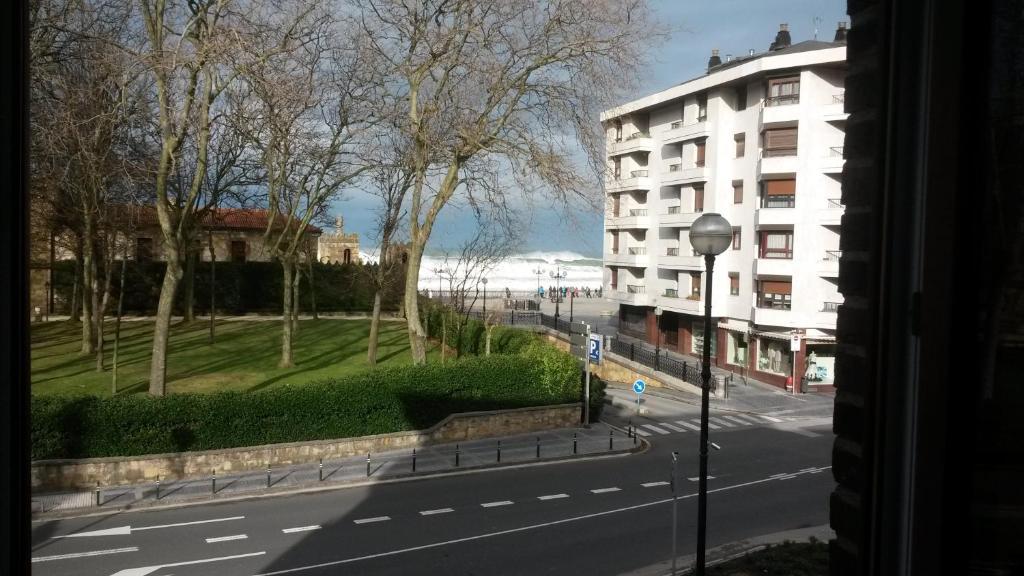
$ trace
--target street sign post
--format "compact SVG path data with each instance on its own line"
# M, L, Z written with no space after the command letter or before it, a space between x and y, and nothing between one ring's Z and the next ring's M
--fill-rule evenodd
M589 357L591 362L599 364L601 359L601 338L600 334L591 334L590 337Z
M795 396L797 393L797 374L796 357L801 348L801 334L799 332L791 334L790 346L790 350L792 353L792 360L791 364L792 368L791 372L792 372L790 379L792 383L792 392Z
M637 396L637 414L641 413L640 412L641 395L642 395L646 387L646 383L641 379L637 379L633 384L633 390Z
M584 427L589 427L589 408L590 386L590 368L592 341L590 327L588 324L581 322L570 324L570 353L577 358L583 361L585 365L585 380L583 414Z

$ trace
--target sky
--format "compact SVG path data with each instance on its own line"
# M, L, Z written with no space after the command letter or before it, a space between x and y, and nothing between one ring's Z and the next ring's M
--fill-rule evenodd
M838 22L847 21L845 0L717 0L710 2L699 0L649 0L656 18L671 28L671 38L652 53L640 76L641 83L630 99L657 92L704 74L711 49L718 48L721 56L746 54L751 47L759 53L765 51L774 39L781 23L788 23L793 43L814 38L816 26L818 40L832 40ZM581 206L572 210L572 221L550 208L544 198L537 198L531 212L527 214L519 252L574 252L590 257L600 257L602 248L603 217L601 213ZM369 251L376 243L376 203L373 197L353 190L334 202L332 213L344 215L346 232L359 232L362 249ZM455 248L474 232L475 220L465 208L450 204L440 214L427 248L431 253Z

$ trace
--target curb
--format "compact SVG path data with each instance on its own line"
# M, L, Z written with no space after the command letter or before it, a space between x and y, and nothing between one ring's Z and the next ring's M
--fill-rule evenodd
M524 462L513 462L505 464L485 464L444 471L393 474L376 479L352 481L340 481L324 486L315 484L304 486L265 489L260 492L230 496L209 495L183 499L172 503L135 503L99 510L84 508L55 512L32 512L32 522L113 515L121 513L171 509L217 503L235 502L263 498L339 490L366 486L426 480L445 477L567 463L581 462L643 454L651 448L650 442L640 437L638 444L629 448L592 454L540 458ZM609 423L605 424L625 435L625 430Z

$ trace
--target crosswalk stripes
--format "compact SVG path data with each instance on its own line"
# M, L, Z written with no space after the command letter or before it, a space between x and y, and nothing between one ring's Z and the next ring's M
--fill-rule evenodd
M728 428L732 428L736 426L736 425L725 420L721 418L712 417L708 420L720 425Z
M637 427L633 429L635 430L634 431L641 436L646 437L651 436L651 433L645 431L638 427Z
M750 425L750 422L745 421L735 416L727 415L721 417L723 418L735 422L741 425Z
M685 421L681 420L676 420L675 423L681 425L690 429L694 431L700 431L700 427Z
M721 427L715 424L711 423L709 418L708 428L713 429L720 429ZM693 419L692 421L698 424L700 423L700 419Z
M659 425L676 432L686 432L686 430L677 426L668 423L662 422L660 422Z
M671 433L654 425L650 424L642 424L643 427L655 432L659 434L666 435Z
M770 416L765 415L761 415L759 416L767 421L775 423L780 423L784 421L780 419Z
M798 420L790 417L779 417L761 414L750 414L734 412L729 414L719 414L708 418L708 427L713 430L732 429L754 426L764 426ZM655 435L668 435L673 433L700 432L700 418L693 418L686 420L682 419L669 421L655 421L649 424L639 424L634 426L635 433L646 438Z
M742 414L737 414L736 417L741 419L745 421L750 424L754 424L759 425L763 423L763 422L752 417L748 415Z

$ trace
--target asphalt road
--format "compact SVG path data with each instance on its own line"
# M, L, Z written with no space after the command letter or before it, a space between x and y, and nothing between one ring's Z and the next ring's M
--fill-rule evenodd
M698 433L682 425L697 416L692 405L661 406L651 418L634 417L653 447L644 454L483 472L304 494L45 522L33 526L33 574L45 575L181 576L186 575L246 576L280 574L319 576L330 574L621 574L667 560L671 547L672 494L668 484L672 450L679 451L679 556L692 555L695 544L696 489ZM833 487L830 465L831 424L819 421L734 420L731 428L719 417L710 439L722 447L710 456L708 547L769 533L827 523L827 498ZM610 409L609 420L629 417L629 410Z

